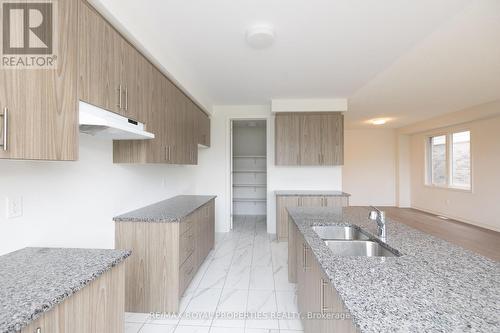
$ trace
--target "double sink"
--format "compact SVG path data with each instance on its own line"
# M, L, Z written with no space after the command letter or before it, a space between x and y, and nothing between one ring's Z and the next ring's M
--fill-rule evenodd
M400 256L400 254L369 237L363 230L355 226L313 226L312 229L325 243L332 251L335 255L342 256L383 257L393 257Z

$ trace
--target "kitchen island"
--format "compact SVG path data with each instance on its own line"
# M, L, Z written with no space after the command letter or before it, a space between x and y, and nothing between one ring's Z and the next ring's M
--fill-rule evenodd
M307 332L328 332L321 325L332 324L341 331L366 332L500 332L500 264L489 259L390 219L386 221L387 238L384 247L396 255L387 257L341 256L329 247L312 228L318 225L329 225L358 226L371 240L377 240L377 225L368 218L369 209L361 207L333 208L289 208L289 264L292 268L288 279L299 284L299 309L323 314L331 312L344 313L343 320L303 321ZM319 295L319 300L312 301L300 290ZM316 282L314 276L320 276Z
M100 333L104 332L123 333L124 311L124 266L122 262L130 255L130 251L122 250L78 249L64 248L25 248L0 257L0 333L24 332L29 333Z
M155 312L173 313L179 311L179 301L198 269L214 246L215 226L215 196L181 195L115 217L115 247L119 249L131 249L133 253L126 265L126 294L125 307L127 312L139 312L144 313Z

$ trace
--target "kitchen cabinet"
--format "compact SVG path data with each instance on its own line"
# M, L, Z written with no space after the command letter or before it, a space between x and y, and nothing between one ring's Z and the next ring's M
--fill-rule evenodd
M145 122L150 101L147 97L150 91L152 65L98 13L84 1L80 1L79 26L79 96L81 100L119 114L130 119L141 122Z
M296 113L281 113L276 115L275 122L275 165L300 165L300 135L301 115Z
M198 141L197 143L206 147L210 147L210 119L204 112L197 110L196 113L197 125Z
M147 141L126 141L113 143L113 162L118 163L142 163L197 164L198 142L208 146L210 141L210 121L200 108L156 68L86 1L70 0L58 3L59 27L55 30L58 34L57 69L0 69L0 158L9 159L54 160L77 160L79 147L78 101L80 100L145 124L147 130L155 134L155 139Z
M300 117L300 165L306 166L311 165L321 165L322 163L322 116L318 114L314 114L310 115L304 115Z
M290 239L288 246L289 258L289 282L297 284L297 292L299 311L304 314L314 314L312 318L303 319L304 332L309 333L319 333L342 332L353 333L359 331L353 323L351 318L340 297L327 276L324 272L314 254L301 233L293 221L289 221L290 223L289 227Z
M100 333L104 332L111 333L122 333L124 330L124 312L125 296L124 292L125 282L125 263L121 263L108 271L67 299L63 301L34 321L27 326L21 329L19 333Z
M179 222L171 222L125 221L115 222L115 248L132 250L132 254L126 262L126 289L125 310L129 312L162 312L169 313L179 311L179 301L192 279L214 245L215 221L215 201L212 199L202 206L190 213Z
M333 165L343 165L343 138L344 134L343 123L343 115L338 112L324 112L322 113L280 113L276 115L275 124L276 139L275 137L276 165L291 165L310 166Z
M85 1L78 1L79 5L78 32L79 48L78 62L79 72L78 93L81 100L116 113L121 113L123 108L122 92L123 87L120 87L121 77L122 60L121 53L123 40L115 29L96 11Z
M76 160L78 156L78 134L79 136L77 107L78 55L78 2L74 0L58 1L57 21L58 27L54 30L57 34L58 43L56 69L21 69L17 68L9 69L5 68L0 69L0 159L60 160Z
M278 241L286 241L288 237L288 224L289 226L287 208L292 207L347 207L349 204L349 197L346 193L346 195L292 195L276 195L276 224Z
M287 207L298 207L300 198L296 196L277 196L276 210L277 218L277 235L278 241L282 241L288 239L288 214Z

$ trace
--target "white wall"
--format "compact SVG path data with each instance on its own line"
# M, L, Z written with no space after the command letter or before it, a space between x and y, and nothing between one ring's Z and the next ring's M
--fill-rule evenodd
M394 206L396 202L396 132L392 129L350 129L345 131L345 148L344 146L345 156L344 165L342 171L342 181L343 191L351 194L350 205L357 206L375 205L384 206Z
M199 161L202 167L198 169L199 191L209 191L219 196L218 207L219 216L217 228L221 231L229 231L230 223L230 185L229 170L230 160L229 127L230 119L267 119L267 134L268 186L267 229L269 233L276 233L275 216L275 200L274 191L284 189L342 190L342 167L278 167L274 165L274 118L271 113L269 105L248 105L246 106L214 106L213 115L211 120L212 130L212 149L200 152Z
M412 207L438 214L494 230L500 231L500 175L500 116L492 118L473 121L438 129L439 131L450 130L460 130L469 129L471 133L472 177L472 191L465 191L446 189L441 189L425 186L425 139L433 130L415 134L411 138L411 195ZM481 114L480 110L485 107L492 108L491 104L468 110L472 113ZM500 102L495 105L500 112ZM429 121L427 125L432 126L433 121Z
M57 162L0 160L0 255L27 246L47 246L114 248L114 226L112 216L179 194L190 194L196 192L196 181L195 174L198 167L188 166L142 165L112 165L112 141L101 140L82 134L80 138L80 159L76 162ZM23 196L24 215L20 218L6 219L6 206L5 201L8 196ZM204 192L209 195L214 192Z

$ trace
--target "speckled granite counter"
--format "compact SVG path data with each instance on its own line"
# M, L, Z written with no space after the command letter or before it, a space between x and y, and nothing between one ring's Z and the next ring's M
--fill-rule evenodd
M340 257L335 255L316 234L310 227L314 225L341 224L345 225L354 224L369 232L372 236L376 235L376 224L368 219L368 208L350 207L348 208L290 208L289 213L325 272L338 292L355 323L362 332L500 332L500 264L462 248L389 219L387 221L387 245L403 253L401 257L388 258L376 257Z
M211 200L216 198L216 196L184 195L179 195L166 200L158 202L136 210L123 214L113 218L114 222L180 222L182 218L186 217L188 215Z
M348 193L347 193L340 191L332 191L310 190L278 190L274 192L276 195L285 196L336 196L347 197L352 196Z
M130 251L120 250L78 249L56 248L26 248L4 255L0 257L0 333L7 333L16 332L36 319L43 313L48 311L122 261L130 255Z

